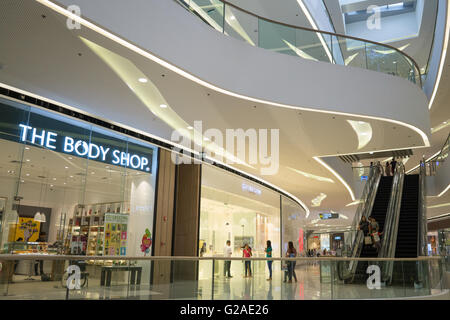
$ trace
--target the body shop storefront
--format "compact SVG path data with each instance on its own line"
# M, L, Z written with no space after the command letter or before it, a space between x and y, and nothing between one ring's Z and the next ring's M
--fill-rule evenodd
M156 174L157 166L157 147L88 123L7 100L1 99L0 140L0 200L2 209L0 231L2 253L26 254L30 253L96 255L119 256L138 256L149 255L151 248L141 242L145 234L150 240L153 230ZM16 267L16 274L29 272L27 268Z

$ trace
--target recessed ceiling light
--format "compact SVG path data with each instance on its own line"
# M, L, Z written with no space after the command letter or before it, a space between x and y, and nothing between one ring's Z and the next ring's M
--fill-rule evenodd
M144 78L139 78L138 81L142 83L147 83L148 81L148 79Z
M27 162L31 161L29 160L31 159L26 159Z
M163 104L161 104L160 107L163 108L167 108L167 105Z
M56 178L53 178L53 180L56 180Z
M95 172L91 172L91 174L95 174Z
M50 185L50 187L53 187L55 185Z
M70 176L70 178L73 178L73 176Z
M66 185L66 182L64 182L64 185Z
M65 169L68 169L70 167L66 166L65 165Z
M26 176L30 176L29 172L28 174L27 172Z
M236 19L235 16L231 16L230 19L231 20L235 20Z
M21 183L24 183L26 181L22 180L21 179Z
M27 150L31 149L29 147L25 147L26 151Z
M188 130L192 130L195 129L191 126L188 126L187 128Z
M210 139L206 137L204 137L204 141L210 141Z

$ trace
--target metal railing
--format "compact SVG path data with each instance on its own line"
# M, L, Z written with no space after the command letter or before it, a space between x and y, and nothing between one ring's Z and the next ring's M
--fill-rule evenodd
M319 30L287 24L262 17L250 12L224 0L174 0L194 14L211 27L224 34L245 41L251 45L277 52L294 56L309 60L362 68L401 77L417 84L422 88L422 81L419 67L413 58L393 46L355 37Z

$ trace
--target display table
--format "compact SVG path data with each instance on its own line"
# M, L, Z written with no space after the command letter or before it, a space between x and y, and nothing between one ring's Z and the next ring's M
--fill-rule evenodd
M135 266L103 266L101 270L101 278L100 285L102 286L106 286L110 287L111 285L112 272L115 271L131 271L130 284L135 285L140 285L141 280L142 268L143 267Z

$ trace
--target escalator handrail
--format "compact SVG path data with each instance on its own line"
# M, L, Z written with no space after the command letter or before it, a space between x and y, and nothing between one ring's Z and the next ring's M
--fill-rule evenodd
M418 235L417 252L418 256L427 256L427 223L426 200L425 198L426 194L426 169L425 165L422 161L420 165L419 178L419 201L418 206L419 204L418 211Z

